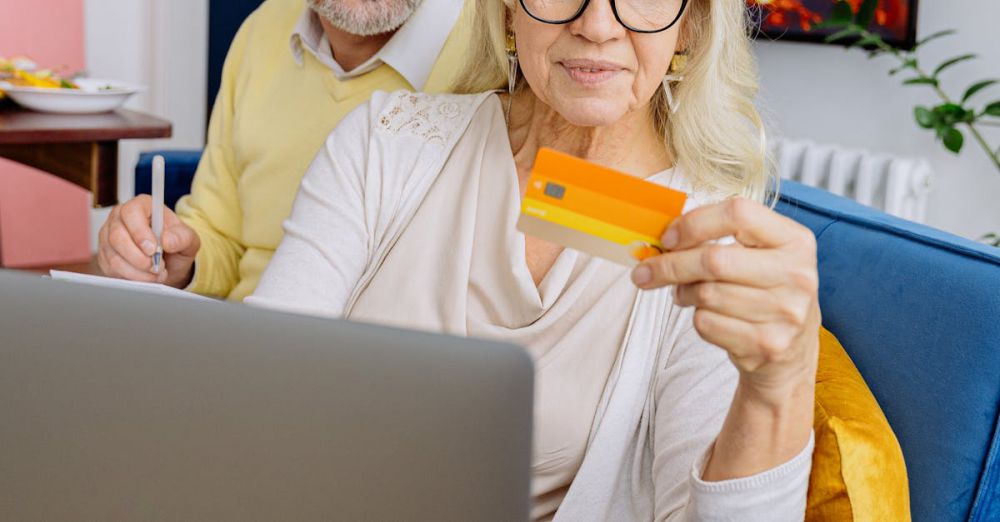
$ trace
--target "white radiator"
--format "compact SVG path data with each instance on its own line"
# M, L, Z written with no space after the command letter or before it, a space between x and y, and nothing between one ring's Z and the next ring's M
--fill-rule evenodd
M774 144L773 154L781 177L830 191L911 221L923 222L926 214L927 198L932 186L933 173L928 162L922 159L898 157L856 149L848 149L833 145L819 144L809 141L783 139Z

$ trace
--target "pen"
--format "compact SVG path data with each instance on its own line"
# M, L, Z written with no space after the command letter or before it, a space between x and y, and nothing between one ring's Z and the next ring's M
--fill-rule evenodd
M152 229L156 239L156 250L152 257L153 267L153 273L159 274L163 252L161 240L163 225L164 189L165 159L160 155L153 157L152 182Z

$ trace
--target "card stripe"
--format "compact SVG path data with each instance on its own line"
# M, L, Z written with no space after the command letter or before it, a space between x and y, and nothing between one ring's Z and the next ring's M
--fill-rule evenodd
M581 252L627 266L634 266L639 262L631 255L628 247L608 240L544 220L533 216L522 214L519 218L517 225L518 230L528 235L556 243Z
M526 215L549 221L568 228L597 236L622 245L629 245L640 242L659 247L661 246L658 238L624 228L529 197L525 197L522 202L522 213Z
M664 211L654 211L642 206L637 206L625 201L612 198L576 185L553 180L544 176L533 174L529 180L526 196L547 203L649 236L660 237L675 217ZM546 191L550 183L556 183L564 189L560 193L561 197L553 197Z

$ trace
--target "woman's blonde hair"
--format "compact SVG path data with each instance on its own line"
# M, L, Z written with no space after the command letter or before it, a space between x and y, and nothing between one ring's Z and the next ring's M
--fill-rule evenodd
M694 187L719 192L727 196L741 195L763 202L773 203L777 180L768 157L764 124L753 102L758 87L756 63L750 48L745 0L690 0L682 21L679 43L689 54L683 73L684 80L674 84L675 96L681 101L677 113L670 113L664 91L660 88L650 104L658 131L663 133L666 147ZM465 64L454 85L454 92L473 93L507 88L509 66L506 51L507 26L516 0L475 0L476 23Z

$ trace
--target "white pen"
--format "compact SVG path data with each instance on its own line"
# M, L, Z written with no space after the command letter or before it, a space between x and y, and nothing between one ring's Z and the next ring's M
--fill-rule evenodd
M162 156L158 155L153 158L152 169L152 230L156 238L156 250L152 257L153 267L153 273L159 274L163 252L161 238L163 227L164 187L165 161Z

